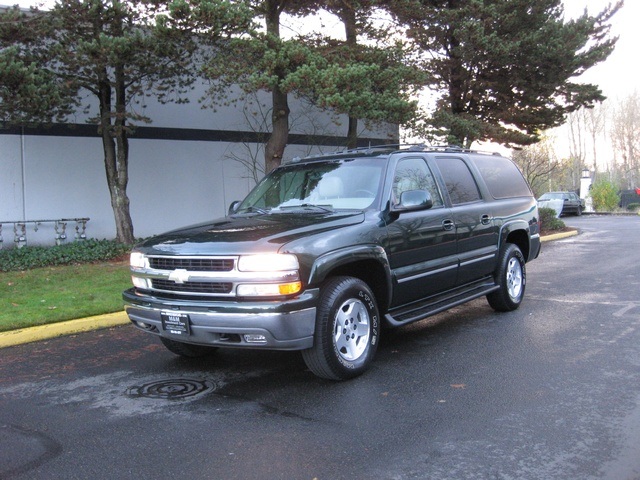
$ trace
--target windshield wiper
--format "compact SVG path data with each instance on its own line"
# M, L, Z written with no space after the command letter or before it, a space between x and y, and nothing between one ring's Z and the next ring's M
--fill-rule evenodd
M324 212L332 212L333 210L327 206L320 205L314 204L305 203L298 206L305 208L310 208L320 210Z
M277 208L280 210L284 210L305 209L314 209L323 212L330 213L334 211L328 206L319 205L307 203L302 204L291 205L281 206Z
M269 210L254 206L248 206L236 212L237 213L249 213L268 214Z

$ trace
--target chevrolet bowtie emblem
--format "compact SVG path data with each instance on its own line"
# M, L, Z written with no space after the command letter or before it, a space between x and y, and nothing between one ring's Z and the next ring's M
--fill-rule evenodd
M168 278L178 284L182 284L188 281L190 277L190 275L188 271L184 269L176 269L170 273Z

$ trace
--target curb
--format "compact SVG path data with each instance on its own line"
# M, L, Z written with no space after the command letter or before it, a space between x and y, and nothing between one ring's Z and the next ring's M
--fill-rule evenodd
M578 235L579 232L576 230L572 230L574 231L563 232L555 234L547 235L541 237L541 242L543 242L562 239Z
M84 332L126 324L130 322L126 313L123 311L114 313L95 316L74 320L54 323L4 332L0 332L0 348L9 347L53 338L61 336Z
M0 348L13 346L84 332L105 328L128 324L130 321L126 313L123 311L114 313L55 323L39 326L4 332L0 332ZM577 235L579 231L572 231L549 235L541 237L542 242L561 239Z

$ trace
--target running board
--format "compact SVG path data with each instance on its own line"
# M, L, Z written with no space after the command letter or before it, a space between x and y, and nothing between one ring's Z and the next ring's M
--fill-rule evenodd
M500 285L496 285L493 279L485 280L470 284L458 289L455 289L434 297L391 310L384 316L389 325L396 327L408 324L436 314L479 297L484 296L498 289Z

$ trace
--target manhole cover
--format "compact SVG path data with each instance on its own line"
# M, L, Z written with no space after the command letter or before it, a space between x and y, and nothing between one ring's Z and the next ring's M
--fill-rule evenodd
M211 390L215 387L211 382L191 379L169 379L148 383L141 386L137 386L131 387L127 390L127 394L132 396L159 399L182 399L192 397Z

